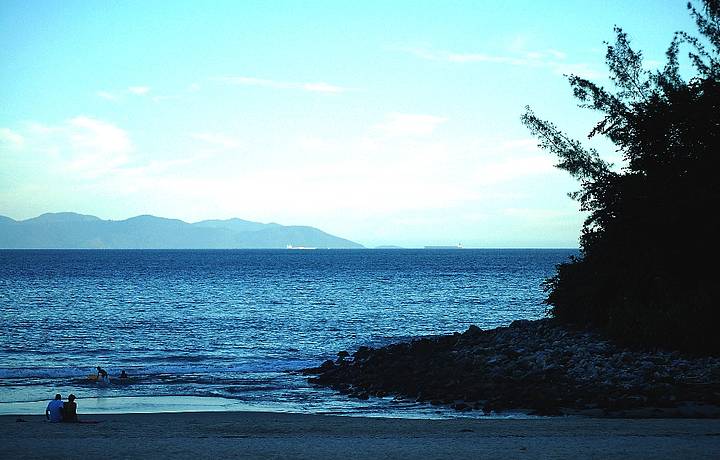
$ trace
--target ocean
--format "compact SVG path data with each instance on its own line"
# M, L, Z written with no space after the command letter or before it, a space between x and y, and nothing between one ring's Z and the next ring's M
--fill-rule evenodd
M545 315L541 282L554 273L555 265L578 253L571 249L439 250L0 250L0 413L44 412L44 404L57 392L78 395L79 411L134 412L169 410L265 410L289 412L412 417L451 417L451 410L391 397L357 401L308 384L296 371L336 357L338 350L354 351L359 345L379 346L420 336L461 332L473 323L484 329L505 325L516 319L536 319ZM107 370L112 380L107 384L89 380L98 365ZM125 383L116 378L123 369L130 377Z

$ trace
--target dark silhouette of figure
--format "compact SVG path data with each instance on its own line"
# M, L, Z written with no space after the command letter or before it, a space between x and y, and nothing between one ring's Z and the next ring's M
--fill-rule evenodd
M129 377L125 370L122 370L120 376L118 377L122 380L127 380Z
M63 418L63 411L64 405L60 394L56 394L53 400L49 402L49 403L46 409L46 419L51 422L61 422Z
M102 368L98 366L96 369L97 369L97 381L101 383L109 383L109 377L107 371Z
M62 421L65 422L79 422L77 411L77 403L74 402L76 398L74 394L70 394L68 397L68 401L63 404Z

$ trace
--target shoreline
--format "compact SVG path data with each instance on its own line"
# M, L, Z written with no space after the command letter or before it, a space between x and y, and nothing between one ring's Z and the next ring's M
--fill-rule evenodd
M396 395L437 406L448 406L460 412L480 411L501 413L508 410L525 410L531 415L583 415L592 417L637 418L720 418L720 357L705 356L695 357L672 351L630 349L611 342L594 331L566 327L551 319L513 321L509 326L485 330L472 325L462 334L426 337L378 348L361 347L352 354L341 350L336 361L327 360L318 367L303 370L311 384L330 388L349 397L364 400L379 396Z
M364 407L329 407L318 409L306 408L302 410L295 406L267 403L250 403L240 400L221 397L197 396L122 396L77 398L79 416L88 415L156 414L219 412L255 412L306 415L325 415L366 418L380 418L418 420L447 420L461 418L506 419L528 419L539 418L521 411L491 414L459 412L444 408L415 403L413 408L396 406L398 402L387 398L381 403ZM48 400L18 402L0 402L0 416L30 417L44 414ZM399 404L409 404L406 400Z
M90 397L77 399L79 415L87 414L100 415L116 414L171 413L218 412L252 411L252 406L241 401L218 397L182 396L111 396L107 397ZM29 416L43 414L48 403L49 400L13 402L0 402L0 416Z
M191 413L80 415L87 420L96 420L94 424L45 423L42 416L17 417L0 415L0 441L7 458L74 458L100 455L107 459L136 457L187 458L305 458L319 459L345 457L354 458L576 458L580 457L615 458L713 458L720 449L720 420L670 419L638 420L562 417L525 420L496 420L469 418L438 420L391 419L254 412L195 412Z

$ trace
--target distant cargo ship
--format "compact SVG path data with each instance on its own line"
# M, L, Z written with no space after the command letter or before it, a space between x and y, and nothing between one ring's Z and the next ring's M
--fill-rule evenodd
M424 249L463 249L463 245L460 243L456 244L458 245L452 246L425 246Z

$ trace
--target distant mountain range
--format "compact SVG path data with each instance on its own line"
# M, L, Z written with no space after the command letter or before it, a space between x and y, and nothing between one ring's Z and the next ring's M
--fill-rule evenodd
M47 213L34 218L19 221L0 215L0 248L55 248L60 249L83 248L130 249L207 249L308 247L317 248L363 248L360 244L328 234L316 228L307 226L285 226L274 223L266 224L239 219L217 220L207 220L191 224L180 220L143 215L119 221L103 220L94 216L66 212L62 213Z

